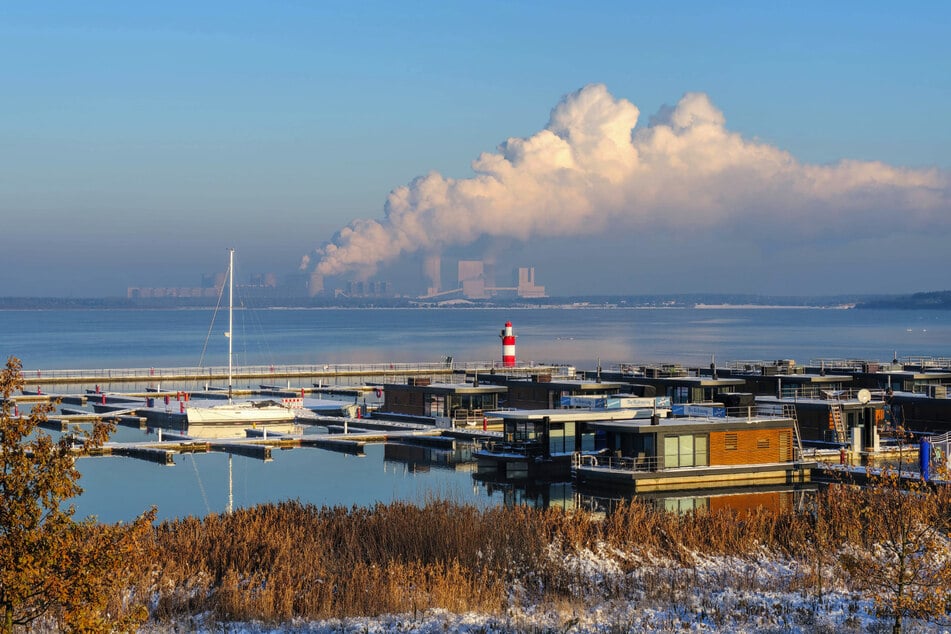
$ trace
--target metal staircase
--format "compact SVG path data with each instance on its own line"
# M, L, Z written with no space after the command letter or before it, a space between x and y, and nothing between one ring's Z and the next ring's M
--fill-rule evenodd
M832 424L836 434L837 441L841 443L847 442L847 438L845 426L844 424L841 405L837 403L830 404L830 415Z
M793 423L795 447L797 453L796 460L800 461L803 460L803 448L798 419L796 408L794 404L783 404L783 412L784 416L792 419Z

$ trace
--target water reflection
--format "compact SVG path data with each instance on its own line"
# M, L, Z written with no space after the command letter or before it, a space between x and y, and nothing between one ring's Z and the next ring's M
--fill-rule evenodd
M818 485L811 484L782 486L729 488L645 493L632 493L620 491L580 488L569 482L538 479L507 479L484 473L474 473L473 478L485 491L488 496L497 498L506 506L524 505L535 508L560 508L566 510L583 510L602 517L610 515L619 505L635 499L648 503L660 510L681 514L698 511L719 511L729 509L741 514L761 508L777 513L802 511L818 490Z
M421 473L428 472L431 468L444 469L455 471L471 471L475 469L476 463L472 455L474 447L473 443L453 442L444 447L423 446L422 444L387 442L384 446L384 462L389 463L396 463L404 466L413 473Z
M128 521L155 503L162 519L221 512L229 505L232 489L236 509L283 499L295 499L320 506L368 506L400 500L422 503L439 498L482 507L498 505L571 510L583 509L605 517L633 494L623 492L577 489L571 481L536 479L507 480L491 474L477 473L471 443L459 441L428 447L426 438L420 441L367 445L359 457L321 449L303 448L276 452L272 462L235 455L232 466L224 453L175 456L176 467L161 467L138 459L109 457L81 459L77 464L83 473L82 486L87 490L76 502L80 517L92 515L105 522ZM659 508L679 513L700 509L716 510L727 507L743 512L759 506L778 511L800 509L817 486L775 487L637 495L638 499L647 500ZM143 431L126 429L116 433L130 440Z
M558 482L541 479L522 479L514 480L501 477L493 473L474 473L472 477L487 494L500 500L503 505L510 507L521 505L542 509L549 508L561 508L565 510L572 510L576 509L576 504L573 486L571 482Z
M658 509L679 514L701 511L717 512L729 509L742 515L760 509L766 509L774 513L799 512L806 509L810 500L818 490L818 484L769 486L677 491L631 494L616 493L608 494L597 491L575 491L577 507L599 515L610 515L621 503L636 499L649 503Z

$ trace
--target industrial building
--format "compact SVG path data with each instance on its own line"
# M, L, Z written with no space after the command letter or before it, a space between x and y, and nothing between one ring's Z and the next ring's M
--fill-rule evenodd
M536 285L534 267L519 267L513 273L510 285L496 285L495 262L483 260L458 260L456 282L455 287L443 290L441 276L442 269L440 255L430 255L423 260L422 274L426 284L426 292L422 297L430 299L449 299L455 297L469 299L487 299L497 297L538 298L547 297L544 286Z

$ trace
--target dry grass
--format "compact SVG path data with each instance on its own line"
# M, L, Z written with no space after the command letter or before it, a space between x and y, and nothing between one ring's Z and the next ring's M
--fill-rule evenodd
M691 587L712 582L700 575L695 564L697 554L755 559L765 550L802 563L804 572L785 587L820 596L836 563L833 555L845 542L862 543L869 519L867 494L842 486L819 494L810 512L705 512L676 516L637 502L622 504L602 521L586 513L501 507L483 510L438 500L421 506L400 502L368 508L320 508L293 502L262 506L199 519L190 518L156 525L150 539L160 554L154 567L143 563L134 592L151 600L154 619L164 622L204 612L222 620L286 621L292 618L321 619L394 613L413 614L435 606L454 612L501 614L521 604L582 605L587 599L652 601L687 596ZM615 574L596 577L570 566L572 554L607 550L622 566ZM731 579L714 582L760 585L755 566L739 566ZM942 508L949 509L946 491Z

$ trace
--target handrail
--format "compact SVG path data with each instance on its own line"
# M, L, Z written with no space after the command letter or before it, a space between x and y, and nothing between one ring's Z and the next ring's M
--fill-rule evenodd
M807 399L811 399L831 401L843 401L856 400L858 397L858 393L865 389L872 396L873 400L883 400L886 391L882 389L854 388L846 388L839 390L833 390L817 385L801 386L794 385L790 386L782 386L780 398Z
M516 443L492 439L488 440L477 440L475 444L477 448L491 453L500 454L510 454L524 456L528 456L541 455L544 451L544 447L541 442L533 443L522 442Z
M721 422L727 419L744 419L749 420L761 418L789 418L781 404L763 403L758 403L748 406L727 407L720 410L726 413L724 416L710 415L692 415L687 418L694 420L706 420L710 422ZM676 422L677 417L669 420Z
M440 362L405 362L360 364L282 364L234 366L233 372L236 378L259 378L295 376L315 377L338 376L379 376L428 373L437 374L449 374L466 371L520 373L542 369L549 367L521 363L513 367L503 367L500 361ZM227 378L228 366L181 366L175 367L68 369L26 369L21 373L27 384L102 381L157 381L174 379L199 380Z
M738 455L748 457L748 462L739 461L726 465L712 465L708 464L667 466L663 456L639 456L635 457L625 456L583 454L576 451L572 456L572 467L576 469L584 467L591 468L600 468L618 471L639 472L676 471L690 469L700 469L721 467L726 468L744 465L755 465L796 464L797 460L795 454L791 460L777 460L765 463L762 460L762 451L755 450L741 451Z

